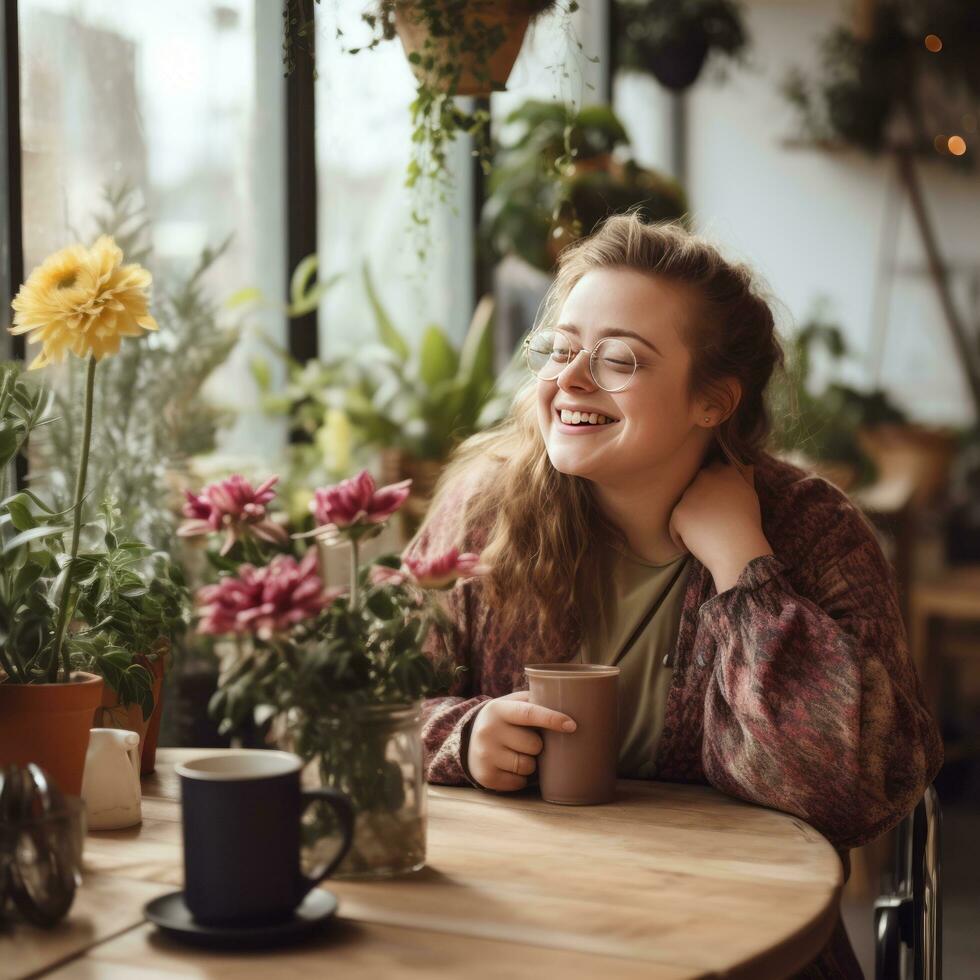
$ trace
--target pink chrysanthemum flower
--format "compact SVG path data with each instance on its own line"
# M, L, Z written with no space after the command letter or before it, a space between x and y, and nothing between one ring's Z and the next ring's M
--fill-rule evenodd
M242 475L235 474L225 479L208 485L198 494L187 491L183 513L187 519L177 531L179 536L190 537L213 533L226 533L220 554L227 554L238 539L248 534L268 542L281 545L288 542L288 533L268 516L266 506L275 496L274 486L278 481L278 476L271 477L254 489Z
M403 557L403 565L420 587L428 589L447 589L459 579L482 575L489 571L488 567L480 564L480 555L473 553L460 553L456 547L443 554L427 559Z
M242 565L236 577L225 577L216 584L202 587L197 594L200 617L198 632L211 635L234 634L254 635L263 640L288 631L296 624L314 617L343 593L343 589L325 590L318 573L317 551L311 549L299 563L290 555L279 555L264 567Z
M317 527L347 528L357 525L382 523L400 508L409 495L410 479L379 488L367 470L334 486L317 489L310 505Z

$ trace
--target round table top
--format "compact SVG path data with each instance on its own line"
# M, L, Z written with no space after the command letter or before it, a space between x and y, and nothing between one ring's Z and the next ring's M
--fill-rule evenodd
M798 818L736 800L704 786L621 780L615 802L591 808L545 804L531 789L515 794L491 794L467 787L428 786L428 847L426 868L409 876L377 881L329 880L325 886L339 898L339 915L317 939L294 948L262 953L205 953L161 939L142 917L144 903L181 885L182 856L177 762L217 750L160 750L157 773L143 780L143 824L129 830L88 834L84 880L67 923L53 934L21 926L0 938L0 955L16 974L48 970L59 976L230 976L311 975L314 970L335 969L345 977L444 975L448 977L540 976L543 970L561 970L563 977L693 978L720 975L758 979L791 975L812 960L828 941L837 919L843 867L835 851L823 837Z

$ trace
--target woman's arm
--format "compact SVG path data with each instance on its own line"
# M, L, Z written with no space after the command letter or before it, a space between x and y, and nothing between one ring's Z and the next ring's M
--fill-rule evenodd
M811 484L810 503L800 499L793 545L794 568L771 554L750 560L734 586L702 604L695 656L703 656L702 642L717 647L705 701L703 763L708 781L725 792L801 816L839 846L853 847L873 839L900 821L914 806L942 764L942 745L936 724L924 706L920 685L910 660L890 570L872 532L854 506L832 486Z

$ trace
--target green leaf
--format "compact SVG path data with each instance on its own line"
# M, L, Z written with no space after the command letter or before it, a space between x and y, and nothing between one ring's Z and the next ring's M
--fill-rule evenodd
M24 489L0 501L0 511L4 508L12 501L22 497L27 498L50 517L58 517L69 513L75 508L69 507L59 513L54 513L50 507L34 493L28 489Z
M419 375L424 385L430 388L442 382L449 381L455 377L459 366L459 355L442 330L434 325L430 325L425 331L422 338L419 355Z
M225 308L229 310L248 305L261 303L263 299L263 295L260 289L256 287L247 287L239 290L232 294L224 303Z
M314 311L319 305L323 297L343 276L338 273L323 282L311 283L317 273L319 259L317 253L311 253L298 263L291 278L290 289L290 302L287 308L287 315L292 318L304 316Z
M18 432L14 428L4 427L0 429L0 466L7 466L15 456L19 445L20 439Z
M5 542L1 553L6 554L24 544L37 539L63 534L71 529L69 525L44 525L24 531Z
M272 381L270 365L267 358L256 355L251 358L249 362L249 367L252 375L260 391L264 394L270 390Z
M485 295L480 301L475 312L460 351L460 373L469 380L489 378L492 382L494 376L493 363L493 298Z
M237 574L240 563L217 552L209 550L206 554L209 562L217 571L225 571Z
M30 529L36 527L38 523L31 512L30 508L25 501L24 495L19 495L7 502L6 509L10 516L13 526L19 531L25 531Z
M44 572L44 565L32 561L25 564L18 572L13 584L13 596L16 598L24 595L34 585Z
M374 313L379 337L386 346L398 355L400 361L404 363L409 360L411 351L409 345L395 327L383 306L373 284L368 265L365 261L362 271L364 284L370 304Z
M390 595L384 589L380 588L370 592L366 599L365 604L370 611L381 620L389 620L394 616L395 608Z
M315 311L319 306L325 294L342 278L342 274L338 273L324 282L315 284L302 298L291 303L286 310L288 317L295 318L304 316Z
M303 258L297 265L292 273L289 292L291 303L298 303L308 291L310 282L316 274L319 262L318 253L311 253Z

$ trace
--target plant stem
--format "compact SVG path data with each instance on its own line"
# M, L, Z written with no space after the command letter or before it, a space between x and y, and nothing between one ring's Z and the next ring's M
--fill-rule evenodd
M356 537L351 537L351 563L350 586L350 594L349 609L354 612L357 608L359 599L358 590L359 548L359 543Z
M49 680L55 681L59 662L61 660L64 673L64 681L68 682L70 678L70 660L67 648L63 649L65 632L75 561L77 557L81 525L82 505L86 483L92 424L95 370L97 365L96 357L90 356L87 368L84 410L83 436L75 487L72 539L70 557L66 572L65 581L59 604L59 614L56 629L54 650L49 670Z
M8 463L0 467L0 499L6 499L7 495L7 484L8 474L11 468L16 465L16 459L20 449L19 443L17 449ZM10 400L9 389L12 376L8 373L4 375L2 387L0 390L0 414L6 416L8 404Z

